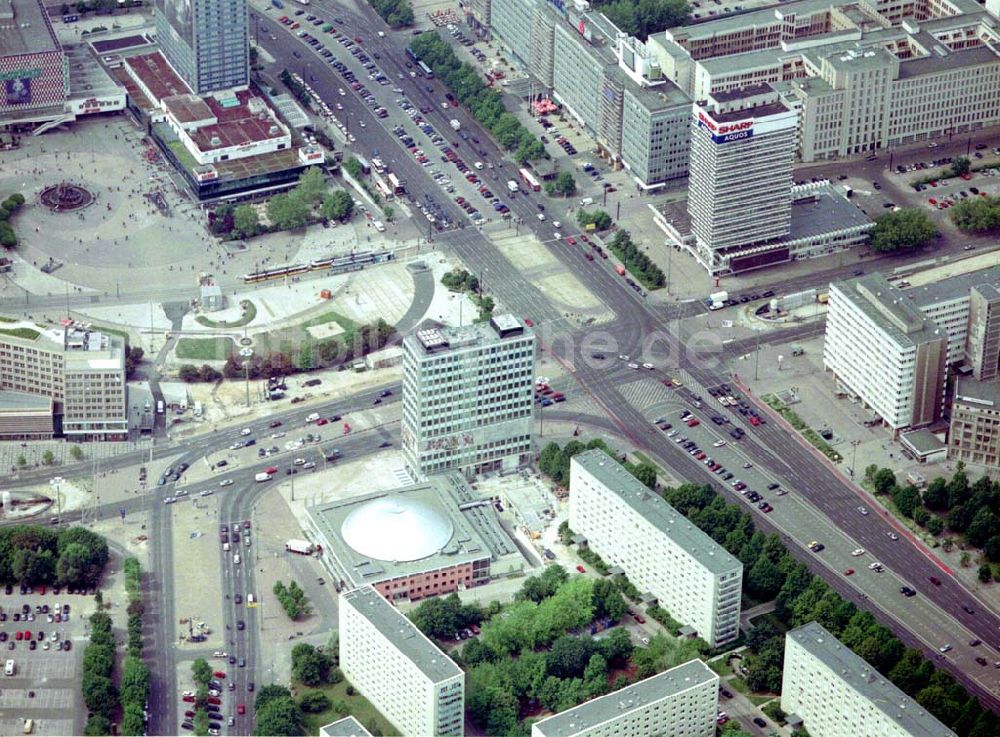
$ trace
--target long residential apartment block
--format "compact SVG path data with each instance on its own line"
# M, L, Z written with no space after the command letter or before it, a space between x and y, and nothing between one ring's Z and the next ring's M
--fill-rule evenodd
M601 450L592 450L573 457L571 464L569 527L586 538L586 544L611 565L620 566L633 584L644 594L649 594L677 620L693 628L714 648L738 637L743 567L740 562Z
M60 434L75 440L124 440L128 435L127 418L124 341L119 337L70 322L59 327L43 326L28 322L4 323L0 333L0 438L17 439L44 439Z
M489 18L491 29L510 50L514 59L540 83L540 91L549 91L595 140L599 153L613 165L628 168L639 187L650 190L687 175L691 98L662 75L659 65L644 43L623 33L602 14L580 9L569 3L551 3L544 0L491 0Z
M695 659L619 690L542 720L532 725L532 737L653 737L658 734L673 737L711 737L715 734L718 697L719 677L700 660Z
M342 593L340 599L339 646L340 666L348 680L404 735L462 735L464 715L464 675L460 668L410 621L370 585Z
M973 0L919 0L912 2L837 0L803 0L671 29L650 38L648 43L665 75L698 101L709 95L754 84L770 84L781 91L788 104L799 111L798 156L803 161L829 160L954 135L967 135L1000 122L1000 22Z
M844 645L820 624L813 622L786 633L781 707L791 723L800 719L810 734L826 737L956 737L954 733L921 706L885 678L868 663Z

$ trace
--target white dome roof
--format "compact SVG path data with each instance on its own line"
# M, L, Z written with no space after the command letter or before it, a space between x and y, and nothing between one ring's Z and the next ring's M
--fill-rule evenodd
M341 534L345 542L359 554L374 559L388 561L412 561L429 557L444 548L453 535L453 523L442 513L425 503L403 497L382 497L366 503L351 512L344 521L341 528Z

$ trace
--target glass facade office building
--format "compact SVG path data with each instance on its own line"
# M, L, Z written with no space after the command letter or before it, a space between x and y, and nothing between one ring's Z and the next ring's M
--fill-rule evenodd
M220 90L248 87L249 81L249 39L247 0L156 0L156 27L160 47L173 68L196 94L205 94Z

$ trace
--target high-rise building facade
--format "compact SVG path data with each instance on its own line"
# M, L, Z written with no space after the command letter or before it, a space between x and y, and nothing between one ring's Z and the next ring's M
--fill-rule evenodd
M786 633L781 708L787 714L800 718L809 733L826 737L955 737L954 733L916 702L884 677L868 663L844 645L820 624L813 622Z
M584 535L588 545L610 565L619 565L640 592L652 594L675 619L696 629L699 636L715 648L738 637L743 567L740 562L602 451L593 450L573 456L571 465L569 526L577 533Z
M10 392L47 397L53 400L53 410L57 416L61 415L62 435L74 440L108 440L125 439L128 435L124 357L124 343L121 338L94 330L70 325L53 329L25 322L5 324L0 333L0 390ZM17 434L16 425L4 429L11 437Z
M940 417L947 375L948 338L946 331L920 311L903 292L878 273L831 284L824 351L824 367L831 371L840 385L863 401L864 405L895 431L929 425Z
M155 0L155 18L158 42L170 65L195 94L205 94L221 90L244 89L249 85L249 24L246 0Z
M420 477L449 470L461 470L468 476L491 471L509 471L528 464L531 458L534 415L534 380L536 341L533 331L512 315L499 315L487 322L456 328L426 322L403 340L402 447L404 457L411 470Z
M532 737L653 737L659 735L674 737L712 737L716 731L719 677L700 660L695 659L611 693L532 724Z
M948 458L995 469L1000 467L1000 380L980 381L963 378L957 381L952 402L948 443Z
M733 258L749 258L756 251L766 251L790 232L792 203L792 168L794 161L797 131L797 114L782 102L770 86L762 85L718 94L694 106L691 124L688 212L695 241L696 256L710 269L725 267Z
M967 346L966 357L971 366L972 374L975 379L983 381L996 379L1000 373L1000 290L994 284L981 284L973 287L970 292L970 308L966 342Z
M459 736L463 734L464 716L464 672L408 619L369 585L340 594L339 644L340 666L346 678L404 735Z

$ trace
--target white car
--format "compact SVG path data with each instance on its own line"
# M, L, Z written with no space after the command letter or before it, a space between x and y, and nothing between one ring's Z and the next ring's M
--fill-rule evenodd
M235 482L231 479L225 479L220 482L220 486L222 487L226 487L231 485Z
M726 441L722 440L720 440L713 443L713 447L717 448L722 447L726 445Z
M286 433L282 432L276 432L271 434L271 438L274 439L278 439L284 437L285 437Z
M164 504L172 504L176 502L177 501L174 497L169 497L164 499Z
M545 214L540 212L536 216L539 221L544 221L547 219L546 218Z
M210 489L207 489L200 492L199 496L204 497L210 496L210 495L214 494L214 490Z
M244 428L240 430L240 435L242 436L246 436L250 435L252 431L251 430L250 428Z
M314 422L320 419L320 413L315 412L308 415L305 419L306 422Z
M629 356L625 354L620 354L618 358L619 358L619 360L627 361L631 360Z
M865 550L863 548L859 548L852 551L851 555L855 557L857 557L861 556L865 554Z
M875 571L880 572L883 568L882 564L876 561L868 565L869 569Z
M642 364L643 368L648 370L652 370L655 368L653 364L647 362Z
M638 364L633 362L630 362L627 364L630 369L636 370L640 369Z
M175 497L181 497L186 496L189 494L188 490L176 490L174 494Z
M346 93L344 89L342 88L338 88L338 94L343 97L344 96L346 96Z
M301 466L305 464L306 460L303 458L296 458L292 463L296 466Z

